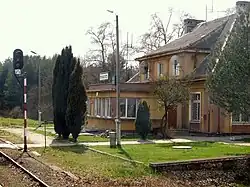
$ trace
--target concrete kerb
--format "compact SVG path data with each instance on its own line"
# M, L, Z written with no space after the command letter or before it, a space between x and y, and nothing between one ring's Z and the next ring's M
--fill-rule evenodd
M123 160L131 163L138 164L148 167L149 167L149 166L142 162L134 160L132 160L116 155L115 155L105 152L95 149L91 148L87 146L86 147L87 149L94 152L108 156L109 156Z
M19 150L23 149L21 147L9 141L5 140L1 138L0 139L0 140L6 144L11 146L15 149Z

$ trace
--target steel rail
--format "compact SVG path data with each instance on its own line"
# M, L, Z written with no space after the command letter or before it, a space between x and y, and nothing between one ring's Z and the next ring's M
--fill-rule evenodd
M4 153L5 152L0 151L0 156L4 157L6 159L19 168L27 174L37 182L38 182L40 186L46 187L50 187L50 186L40 179L35 175L21 165L17 162L11 158L11 157Z

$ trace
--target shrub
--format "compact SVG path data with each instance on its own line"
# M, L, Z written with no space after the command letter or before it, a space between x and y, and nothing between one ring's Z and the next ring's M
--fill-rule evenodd
M146 101L144 101L140 103L138 107L136 120L135 123L136 132L139 134L142 140L146 140L149 133L151 129L151 124L149 108Z

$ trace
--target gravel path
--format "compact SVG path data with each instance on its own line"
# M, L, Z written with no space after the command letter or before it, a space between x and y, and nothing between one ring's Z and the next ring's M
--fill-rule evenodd
M40 185L38 183L33 181L33 179L19 169L8 162L2 157L0 157L0 186L17 187L29 187L27 186L34 187L32 186L37 187Z

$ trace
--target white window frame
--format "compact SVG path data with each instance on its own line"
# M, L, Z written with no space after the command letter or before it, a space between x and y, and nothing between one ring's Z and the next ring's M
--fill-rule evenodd
M111 99L109 98L95 98L94 101L94 116L100 118L111 118ZM98 114L98 108L100 105L100 114Z
M174 59L173 62L172 66L173 68L173 75L175 76L179 76L180 74L180 64L178 60L176 59ZM177 61L177 65L176 63Z
M94 101L94 116L97 116L98 104L98 98L95 98Z
M100 116L103 117L105 116L105 99L104 98L100 98Z
M250 116L248 117L248 121L243 121L242 118L242 114L239 114L239 121L233 121L233 114L232 117L232 125L239 125L246 124L250 124Z
M157 76L158 78L162 76L163 74L163 67L164 67L162 63L157 63Z
M101 117L101 98L97 98L97 111L96 115L97 117ZM100 110L100 111L99 112L99 110Z
M111 115L111 98L95 98L94 101L94 116L100 118L112 118ZM141 99L135 98L119 98L121 99L125 99L125 116L121 117L121 119L136 119L138 107L140 100ZM136 100L136 104L135 117L128 117L128 99L134 99ZM100 105L100 114L98 114L98 108Z
M90 98L87 98L86 105L87 105L86 109L87 107L87 116L90 116L91 114L91 107Z
M146 74L144 74L144 80L149 80L149 67L148 70Z
M202 97L202 93L200 92L191 92L190 94L189 109L189 121L195 123L200 123L201 119L201 114L202 116L201 112L202 104L201 105ZM195 103L200 103L199 114L200 114L199 119L200 120L194 119L192 119L192 104ZM194 102L192 102L192 95L196 95L199 94L200 96L200 100L194 100Z
M110 98L105 98L105 102L104 100L105 104L105 115L103 115L107 118L111 118L111 103Z
M121 119L136 119L138 107L140 100L141 99L135 98L122 98L120 99L125 99L125 116L121 117ZM127 113L128 107L128 99L135 99L136 100L136 104L135 117L128 117Z

